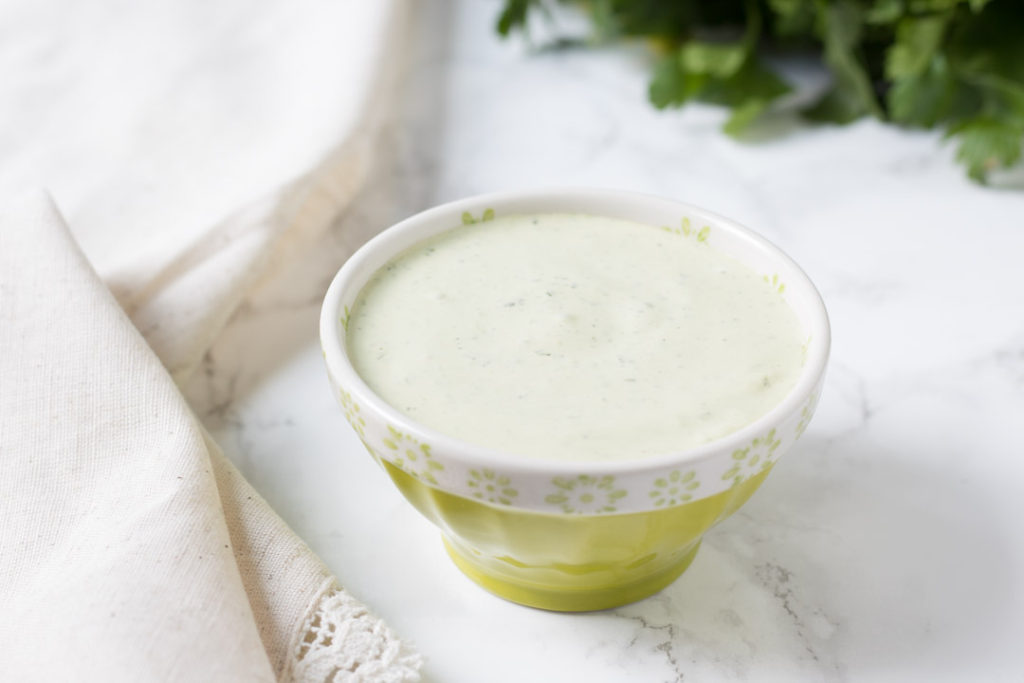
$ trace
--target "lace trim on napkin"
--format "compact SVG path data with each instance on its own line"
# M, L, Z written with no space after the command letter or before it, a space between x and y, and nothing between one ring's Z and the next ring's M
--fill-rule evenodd
M283 681L337 683L412 683L420 681L419 669L422 662L420 655L399 640L389 628L363 605L354 599L335 582L330 580L293 641L292 656L281 677Z

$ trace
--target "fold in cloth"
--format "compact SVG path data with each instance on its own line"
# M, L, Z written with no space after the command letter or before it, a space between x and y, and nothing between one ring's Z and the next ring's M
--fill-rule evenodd
M407 3L400 0L150 0L134 3L117 0L3 0L0 9L0 197L43 186L55 197L82 251L180 385L197 364L241 299L277 264L302 249L351 201L363 178L376 124L390 103L389 80L403 53Z
M3 680L418 681L419 657L337 584L321 563L238 474L196 420L174 383L187 377L238 303L279 262L306 246L345 208L359 187L372 143L402 2L327 0L159 0L145 3L15 0L0 5L1 52L0 185L0 670ZM71 216L71 230L45 195L11 203L12 188L48 185Z
M380 622L338 588L326 569L231 466L195 420L166 370L76 248L54 207L38 196L0 211L0 513L0 668L10 680L340 680L415 681L418 661Z

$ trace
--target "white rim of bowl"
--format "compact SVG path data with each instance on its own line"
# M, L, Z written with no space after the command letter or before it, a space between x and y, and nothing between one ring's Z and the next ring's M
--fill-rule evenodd
M643 193L583 187L567 187L497 192L472 196L442 204L415 214L385 229L360 247L343 265L330 284L321 309L320 326L321 343L328 369L358 400L422 442L434 445L436 453L470 467L493 468L506 472L557 475L585 470L593 476L633 474L720 457L746 445L754 438L801 408L823 378L830 350L831 329L824 303L815 285L796 262L770 241L734 220L694 205ZM778 262L786 264L795 276L787 281L787 289L800 288L809 294L809 325L811 338L806 361L796 384L779 404L753 422L720 438L699 446L671 453L634 459L605 461L571 460L553 460L515 454L463 441L416 422L386 403L364 382L349 361L344 349L340 319L342 297L365 261L384 253L387 261L409 248L402 238L423 224L447 214L451 217L451 230L461 226L462 213L505 204L566 204L600 199L672 207L746 240ZM404 244L395 250L394 243Z

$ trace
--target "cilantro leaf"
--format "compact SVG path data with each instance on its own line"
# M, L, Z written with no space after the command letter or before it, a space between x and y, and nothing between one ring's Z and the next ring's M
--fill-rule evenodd
M832 67L835 78L835 84L810 113L814 117L846 122L867 113L881 118L883 113L875 97L870 78L864 65L858 55L856 49L861 37L864 21L862 8L852 0L838 0L833 3L818 0L820 28L824 45L824 57L827 64Z
M1021 148L1024 137L1024 126L1017 125L988 116L981 116L961 122L950 129L948 135L957 137L960 143L957 152L957 160L967 165L969 177L983 183L988 171L1011 166L1021 159Z
M683 69L677 54L673 52L658 63L649 86L649 99L654 106L661 109L671 106L679 107L700 92L706 83L706 76L690 73Z
M527 21L527 17L532 5L534 4L534 0L508 0L505 6L500 14L496 25L496 29L499 34L506 37L514 28L525 28Z
M768 5L773 14L774 31L781 36L797 36L812 32L816 15L813 0L768 0Z
M704 74L717 78L727 78L737 73L749 57L749 51L746 45L742 43L713 43L697 41L689 41L680 48L678 57L685 72L699 74Z
M930 65L943 39L949 18L949 14L936 14L926 16L902 18L896 29L896 41L888 51L886 56L885 71L887 77L894 80L921 75Z

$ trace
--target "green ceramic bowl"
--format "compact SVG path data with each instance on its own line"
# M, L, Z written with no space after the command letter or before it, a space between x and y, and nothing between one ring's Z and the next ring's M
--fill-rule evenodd
M502 193L471 198L430 209L385 230L351 257L333 280L323 304L320 333L329 376L345 417L367 449L410 502L441 530L448 552L461 571L485 588L512 601L546 609L572 611L604 609L641 599L668 585L692 562L705 531L740 507L764 480L777 460L803 433L816 406L829 353L830 333L825 307L812 283L793 261L767 241L731 220L689 205L648 196L602 190L570 189ZM373 273L402 251L427 238L460 225L498 215L563 212L603 215L660 226L681 238L703 243L729 254L764 275L765 284L782 296L797 314L806 336L802 374L791 392L775 408L755 422L717 441L679 452L644 459L588 463L552 462L521 457L461 442L417 423L382 401L357 375L346 355L347 311Z

